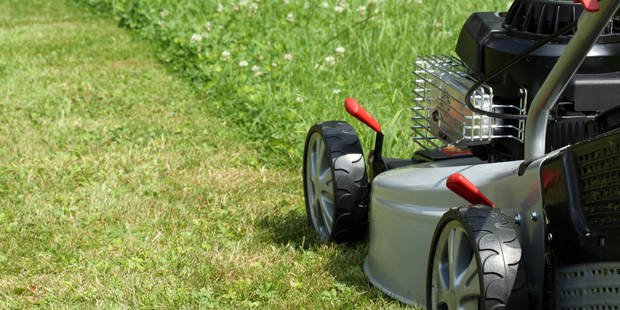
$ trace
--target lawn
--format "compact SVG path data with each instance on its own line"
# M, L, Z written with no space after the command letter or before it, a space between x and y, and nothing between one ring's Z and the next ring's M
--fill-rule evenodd
M336 118L353 120L342 112L341 100L353 94L384 122L393 154L410 154L407 107L410 63L420 52L449 53L459 28L471 9L505 8L507 1L446 2L384 1L373 4L353 2L344 7L334 2L262 2L226 3L185 1L113 1L84 0L100 10L96 12L71 0L7 0L0 2L0 230L0 308L308 308L404 308L368 283L361 268L367 244L339 246L320 244L307 225L303 204L299 161L305 129L314 121ZM356 127L368 138L368 130ZM118 28L119 23L135 30Z
M420 0L313 0L241 0L237 1L149 0L70 0L89 5L115 17L119 24L135 30L138 34L163 48L159 58L171 69L191 80L200 93L208 97L215 114L235 124L245 139L261 152L269 155L263 163L270 165L298 167L301 156L303 139L307 130L313 123L331 119L353 120L343 109L344 98L353 96L382 123L386 137L384 149L389 156L410 157L415 146L411 138L412 64L418 55L452 53L461 27L472 11L507 10L510 0L468 1ZM372 134L367 128L357 127L367 150L372 144Z

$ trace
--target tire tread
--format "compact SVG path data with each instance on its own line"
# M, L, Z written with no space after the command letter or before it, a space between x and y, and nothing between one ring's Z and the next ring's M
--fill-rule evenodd
M329 241L342 242L352 242L361 239L365 234L368 224L368 210L367 206L368 192L368 185L365 162L360 141L353 127L344 121L329 121L316 124L311 128L308 137L314 132L319 131L322 135L330 155L334 186L334 223Z
M470 233L480 262L481 288L484 298L481 309L508 309L523 310L528 309L528 295L524 268L522 264L522 253L518 236L511 223L501 210L482 205L458 207L450 210L442 217L439 228L441 224L453 219L458 219Z

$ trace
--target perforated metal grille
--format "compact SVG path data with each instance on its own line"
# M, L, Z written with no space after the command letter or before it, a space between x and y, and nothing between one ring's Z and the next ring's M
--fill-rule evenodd
M575 149L580 177L582 208L586 222L590 229L595 230L601 230L620 229L620 136L616 135L603 139L595 144L587 144L587 147L579 147Z
M577 265L557 268L555 272L556 293L556 309L561 310L620 310L620 262L612 262L608 263L598 263Z

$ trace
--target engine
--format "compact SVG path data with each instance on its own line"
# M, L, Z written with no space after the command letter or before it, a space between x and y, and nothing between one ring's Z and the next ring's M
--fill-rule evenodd
M524 121L490 117L477 114L467 108L464 102L466 91L487 73L502 67L532 45L578 19L583 10L582 6L571 1L545 0L515 0L507 13L481 12L472 14L463 27L456 46L456 54L460 57L423 57L418 59L415 66L414 121L415 141L426 148L434 148L444 145L454 145L460 148L467 148L478 157L491 162L522 159ZM597 135L606 130L601 117L609 119L608 114L620 104L620 15L617 14L597 42L555 106L547 131L547 150L550 151ZM568 32L533 52L521 61L489 81L478 89L471 98L471 103L477 108L488 111L509 114L527 114L529 106L553 66L572 37L572 33Z

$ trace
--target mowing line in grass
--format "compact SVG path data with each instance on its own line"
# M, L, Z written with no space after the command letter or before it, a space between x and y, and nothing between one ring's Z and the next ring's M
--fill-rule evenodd
M230 133L230 122L210 116L211 97L194 91L185 81L169 73L154 56L160 50L118 28L115 22L60 0L5 1L0 4L0 177L0 308L137 308L304 309L331 308L402 308L400 304L369 285L361 269L365 244L346 247L320 245L308 227L303 208L300 179L295 171L264 167L257 151Z

